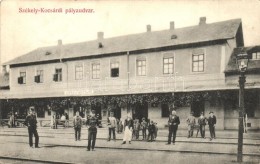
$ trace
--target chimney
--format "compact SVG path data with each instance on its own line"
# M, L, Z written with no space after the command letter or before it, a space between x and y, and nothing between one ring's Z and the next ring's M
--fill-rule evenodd
M62 40L58 40L58 46L61 46L62 44Z
M205 25L206 23L206 17L200 17L200 20L199 25Z
M174 30L175 26L174 28L174 21L171 21L170 24L170 30Z
M147 25L147 32L151 32L151 25Z
M97 35L97 39L99 40L103 40L104 38L104 32L98 32Z

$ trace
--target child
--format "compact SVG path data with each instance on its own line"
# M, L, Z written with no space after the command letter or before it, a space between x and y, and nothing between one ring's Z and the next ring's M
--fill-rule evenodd
M123 131L123 119L122 118L119 120L118 133L122 133Z
M147 140L148 142L152 142L154 140L155 126L153 122L152 120L148 127L148 135ZM150 141L149 139L150 137Z
M155 128L154 139L158 138L157 137L158 129L157 123L153 123L155 124Z

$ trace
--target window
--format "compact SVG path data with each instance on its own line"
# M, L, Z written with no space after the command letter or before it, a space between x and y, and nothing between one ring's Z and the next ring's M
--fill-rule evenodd
M26 72L20 72L20 77L18 79L18 83L21 84L26 84Z
M78 65L76 66L75 67L75 80L82 80L83 78L83 66L82 65Z
M43 70L37 70L37 81L35 82L42 83L43 83Z
M54 81L58 82L56 81L62 81L62 69L60 68L56 69L55 68Z
M192 71L195 72L203 72L204 70L204 54L196 54L194 55L193 53L192 58Z
M99 79L100 77L100 64L99 63L95 63L93 64L92 65L92 79Z
M119 62L114 62L112 63L111 64L111 77L119 77Z
M161 111L162 117L169 117L170 112L169 114L169 108L168 104L162 104L161 107Z
M173 61L174 63L173 57L169 57L171 58L164 58L163 61L163 73L166 74L173 74Z
M146 60L144 59L142 60L137 60L137 75L140 76L145 76L146 74Z
M256 53L252 53L252 59L255 60L260 60L260 52L254 52Z

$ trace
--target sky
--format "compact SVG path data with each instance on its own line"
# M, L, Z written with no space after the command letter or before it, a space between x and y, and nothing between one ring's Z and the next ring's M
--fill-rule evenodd
M182 0L162 1L157 0L151 1L146 0L140 1L105 1L95 0L91 1L75 0L24 0L1 0L0 17L1 24L0 41L0 63L2 64L17 57L25 54L39 47L56 45L58 40L61 39L63 44L81 42L97 39L97 32L104 31L104 38L146 32L146 25L150 24L153 31L169 29L170 20L175 22L175 28L198 25L200 17L207 17L207 23L222 21L232 19L241 18L243 29L245 46L260 45L260 0L202 0L195 1L191 0L181 1ZM63 13L32 13L18 12L22 9L46 9L61 8ZM92 9L93 13L65 13L66 9L77 9Z

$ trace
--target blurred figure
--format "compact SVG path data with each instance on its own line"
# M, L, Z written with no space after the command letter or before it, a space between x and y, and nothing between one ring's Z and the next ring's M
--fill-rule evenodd
M14 117L14 127L18 126L18 120L17 122L18 116L18 114L19 113L15 112Z
M158 131L158 127L156 121L154 124L155 126L154 139L158 138L157 137Z
M14 128L14 123L15 125L14 120L14 116L12 112L9 119L11 129L13 126Z
M148 142L152 142L154 140L155 126L153 121L151 121L148 126L148 135L147 140ZM150 141L149 139L150 137Z
M34 108L32 107L30 107L29 115L26 118L24 124L28 127L29 139L29 144L32 149L33 145L33 134L35 138L35 148L39 148L38 143L39 145L39 138L37 130L37 121Z
M111 133L113 133L113 140L116 141L116 136L115 132L116 124L116 117L115 119L114 114L112 111L110 114L110 117L108 117L108 124L109 134L108 141L110 141L111 137Z
M199 118L198 119L199 128L200 132L202 138L205 138L205 129L206 121L206 117L205 117L203 112L201 112L201 114Z
M193 116L193 112L191 112L189 117L188 117L186 121L188 125L188 134L187 138L189 138L193 136L193 132L196 121L195 122L195 117Z
M67 113L65 111L65 119L66 117L65 123L65 127L69 127L69 117Z
M121 117L118 124L118 133L122 133L123 129L123 119Z
M60 116L59 113L56 112L55 119L55 129L58 129L58 126L57 126L60 120Z
M134 122L133 137L138 140L139 138L140 124L138 119L135 119Z
M146 140L146 133L147 125L148 127L146 120L145 122L145 118L142 118L141 127L143 139L141 140Z
M81 134L82 120L81 116L79 116L79 112L77 110L76 115L73 120L73 122L75 133L75 141L79 140L80 141Z
M63 113L60 119L60 121L63 125L65 127L66 118L64 114Z
M56 114L53 114L53 129L57 129L57 125Z

